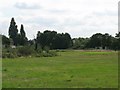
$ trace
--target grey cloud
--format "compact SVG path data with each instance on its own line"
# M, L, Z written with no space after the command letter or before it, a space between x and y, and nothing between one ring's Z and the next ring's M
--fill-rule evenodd
M17 3L19 2L15 3L14 7L15 7L19 9L40 9L42 7L36 4L32 4L30 5L28 4L23 2L19 3Z

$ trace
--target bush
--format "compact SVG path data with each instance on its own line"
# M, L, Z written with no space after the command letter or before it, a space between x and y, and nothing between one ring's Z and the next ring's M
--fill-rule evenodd
M57 56L57 51L51 51L49 50L48 49L49 48L45 48L48 50L46 50L43 51L40 47L40 50L39 51L35 51L33 47L27 46L26 46L22 47L24 46L20 47L19 45L19 47L12 49L14 48L3 48L2 53L2 58L13 58L20 57L24 56L22 57L26 56L30 56L43 57L50 57Z
M46 51L42 51L44 52L38 53L37 52L36 57L50 57L57 56L57 52L55 51L49 51L49 53L46 52Z
M18 50L18 54L19 58L21 56L28 56L32 54L33 52L34 54L34 50L31 48L26 46L24 47L19 47Z
M44 49L48 54L50 49L48 46L45 46Z
M50 51L49 54L51 54L53 56L57 56L57 52L55 51Z
M17 57L17 53L16 49L8 48L5 49L4 47L2 50L2 58L16 58Z
M3 53L2 59L3 58L13 58L18 57L16 56L12 53Z
M2 58L16 58L18 56L12 53L4 53L6 52L2 53Z

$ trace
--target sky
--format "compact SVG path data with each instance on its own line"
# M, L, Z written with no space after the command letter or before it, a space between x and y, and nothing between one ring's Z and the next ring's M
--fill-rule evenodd
M66 33L66 32L70 34L72 38L85 37L90 37L94 34L96 33L100 33L105 34L103 33L108 33L113 36L118 32L118 0L0 0L0 34L2 34L8 36L8 31L10 23L12 17L14 17L15 21L18 26L18 30L20 30L20 27L22 23L24 25L24 29L29 40L35 38L38 31L42 32L46 30L56 31L59 33Z

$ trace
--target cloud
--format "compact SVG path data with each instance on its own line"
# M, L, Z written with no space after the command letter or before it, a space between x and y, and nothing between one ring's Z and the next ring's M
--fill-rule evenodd
M53 13L67 13L69 11L62 9L64 10L60 9L51 9L53 10L48 10L48 12Z
M78 27L83 26L87 24L87 22L80 18L69 18L65 19L63 24L66 26L73 27Z
M18 21L23 22L21 23L33 24L37 24L41 26L41 25L44 26L48 27L49 26L54 26L60 23L59 22L57 19L49 17L36 16L32 17L28 16L21 17L23 16L19 16L18 18L17 16Z
M112 11L114 10L107 10L105 11L99 12L97 11L92 14L94 14L98 16L118 16L118 12L117 14L118 11L116 10Z
M40 9L42 7L37 4L28 4L24 2L17 2L17 4L16 2L14 6L19 9Z
M7 18L0 18L0 27L1 25L0 30L0 34L8 36L8 32L9 24L9 19Z
M33 39L33 34L36 35L37 31L40 30L41 32L47 29L52 30L54 30L61 33L62 32L66 32L70 33L72 37L88 37L97 32L102 32L100 33L108 32L108 33L113 35L117 32L118 28L118 16L117 12L118 6L117 8L118 3L118 0L73 0L29 0L12 0L9 2L6 0L0 0L1 5L0 6L0 29L0 33L2 33L6 35L8 35L8 28L10 21L11 17L14 17L19 29L20 29L20 25L21 23L24 25L26 33L29 36L27 37ZM7 21L6 19L7 17Z

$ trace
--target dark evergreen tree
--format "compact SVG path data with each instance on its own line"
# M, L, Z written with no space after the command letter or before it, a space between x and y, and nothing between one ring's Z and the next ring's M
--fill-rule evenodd
M25 38L26 36L24 29L23 23L22 25L21 23L20 33L21 37Z
M18 39L20 39L20 45L24 45L28 42L27 41L26 33L25 33L23 24L21 24L20 32L20 36L19 34Z
M13 44L16 45L17 45L17 39L18 31L16 23L14 19L15 18L12 18L10 23L9 32L9 37L13 40Z

